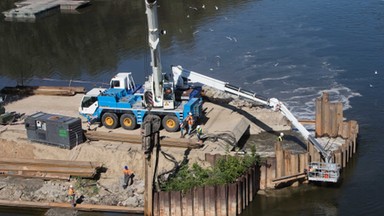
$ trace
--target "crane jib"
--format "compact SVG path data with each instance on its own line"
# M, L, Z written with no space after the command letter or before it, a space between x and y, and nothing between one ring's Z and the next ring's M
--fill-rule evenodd
M242 89L239 87L234 86L230 84L225 84L226 89L227 87L227 92L229 88L230 89L234 91L234 92L238 92L251 97L256 98L263 101L268 101L268 99L264 97L257 95L256 97L256 93L251 91ZM241 96L243 95L238 95Z

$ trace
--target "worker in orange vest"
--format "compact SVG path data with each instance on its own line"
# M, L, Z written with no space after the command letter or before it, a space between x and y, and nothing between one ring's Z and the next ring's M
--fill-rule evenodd
M124 189L128 187L126 186L133 184L133 182L134 172L132 170L128 169L128 166L125 166L123 172L124 175L123 180L123 187Z
M189 114L185 120L188 124L188 135L190 135L194 124L194 119L191 112L189 112Z
M69 201L71 203L72 207L75 207L76 204L75 197L76 196L75 191L72 185L71 184L68 191Z

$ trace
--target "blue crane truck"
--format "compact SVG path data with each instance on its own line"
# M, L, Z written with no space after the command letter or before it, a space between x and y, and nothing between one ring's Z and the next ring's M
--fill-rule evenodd
M174 132L179 129L179 125L190 112L196 118L200 117L202 113L202 104L200 96L200 88L182 90L175 89L176 94L172 94L167 86L164 92L164 107L154 107L145 98L145 90L143 86L136 86L133 80L131 73L119 73L111 79L109 88L95 88L86 93L83 97L79 111L81 115L87 118L90 123L101 122L103 126L109 129L115 129L120 125L123 129L132 130L143 123L146 116L150 114L159 116L162 120L162 124L163 128L170 132ZM170 97L171 102L167 102L167 97Z
M172 79L166 76L162 71L160 56L160 44L159 35L164 31L159 31L157 19L157 7L156 1L145 1L148 26L148 40L151 53L151 60L152 73L144 84L137 87L130 72L119 73L111 79L109 88L95 88L86 93L83 98L79 110L80 114L86 117L90 123L98 121L102 123L107 129L113 129L121 125L124 129L131 130L144 122L146 116L150 114L159 116L162 120L162 124L163 128L170 132L174 132L178 130L180 125L187 115L192 114L194 118L198 119L202 114L202 101L200 95L201 91L201 87L187 88L176 88Z

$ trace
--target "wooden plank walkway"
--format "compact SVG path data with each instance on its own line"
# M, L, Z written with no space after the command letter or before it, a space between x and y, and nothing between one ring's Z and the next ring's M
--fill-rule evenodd
M75 161L53 160L45 160L25 159L0 158L0 175L10 176L29 177L40 178L48 180L53 179L64 179L68 180L72 176L82 177L87 178L91 178L97 173L97 169L102 167L101 163L86 161Z
M39 159L40 160L34 159L25 159L5 158L0 158L0 164L18 164L39 165L43 165L41 166L47 165L54 164L54 166L59 167L66 167L70 166L73 167L89 167L96 168L101 167L101 163L97 162L85 161L77 161L59 160Z
M49 95L68 96L72 96L78 93L85 93L86 91L84 87L74 87L54 86L17 86L15 87L5 87L1 89L1 93L5 94L32 95L38 94L39 95Z
M141 144L142 142L142 137L141 135L137 135L118 133L112 132L90 131L86 131L85 136L90 140L106 140L113 141L128 142L131 144ZM165 137L160 140L161 146L167 147L188 148L200 148L204 146L203 144L197 143L197 140L189 139L183 139Z
M60 10L75 10L86 5L87 5L91 2L87 0L28 0L15 3L17 8L2 12L6 19L31 19L33 20L39 17L41 17Z
M113 206L101 205L81 204L77 204L75 208L72 209L76 210L87 211L118 212L134 214L142 214L144 213L144 209L139 207L133 207ZM21 201L4 200L0 200L0 205L3 206L27 207L38 208L72 208L72 207L69 203L65 203L43 202Z

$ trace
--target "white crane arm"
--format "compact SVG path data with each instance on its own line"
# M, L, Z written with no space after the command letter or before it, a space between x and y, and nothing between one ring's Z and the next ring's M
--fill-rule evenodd
M162 69L160 51L159 29L158 29L157 6L157 0L145 0L146 10L148 25L148 40L151 53L151 58L152 74L148 80L148 85L152 90L153 103L154 107L163 107L163 91L162 84L163 86Z
M228 82L224 82L201 74L196 72L191 71L184 69L180 66L172 66L172 70L175 82L177 86L182 88L188 86L188 82L197 83L215 88L215 89L227 92L237 96L245 98L268 106L274 110L281 113L291 122L294 127L296 127L305 139L310 141L314 146L322 155L326 162L330 162L331 156L328 151L324 149L324 148L308 131L297 119L284 104L275 98L267 99L261 96L257 95L253 92L242 89L229 84Z

